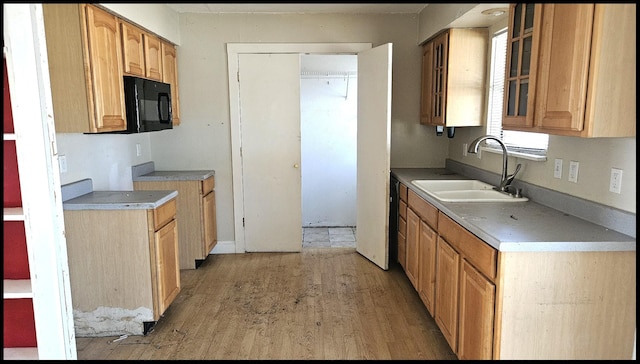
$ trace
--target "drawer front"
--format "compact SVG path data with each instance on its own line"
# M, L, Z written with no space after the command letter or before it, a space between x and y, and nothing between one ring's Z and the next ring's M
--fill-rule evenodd
M401 183L399 185L399 197L401 201L403 201L407 202L407 199L408 187Z
M175 218L176 214L176 197L161 205L154 210L153 218L154 222L154 227L156 231L162 227Z
M214 180L214 176L212 176L202 181L202 191L201 191L203 195L207 195L210 192L214 190L215 185Z
M408 206L423 220L435 230L437 230L438 224L438 209L423 199L414 192L410 190L408 192Z
M406 220L407 209L407 205L404 201L400 200L398 208L399 208L398 212L400 217L404 218Z
M461 253L465 259L469 261L482 273L487 276L490 280L494 281L496 277L497 263L497 250L481 240L451 219L440 211L438 231L441 236L452 246Z

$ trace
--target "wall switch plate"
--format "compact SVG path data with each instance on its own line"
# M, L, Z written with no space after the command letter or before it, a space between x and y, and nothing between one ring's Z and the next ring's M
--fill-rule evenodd
M563 160L561 159L555 159L554 172L554 178L560 179L562 178Z
M59 158L59 165L60 173L67 173L67 165L66 156L64 155L59 155L58 160Z
M138 143L136 143L136 156L138 156L138 157L142 155L141 145Z
M568 181L572 182L577 183L579 166L579 162L577 161L570 161L569 172Z
M463 149L462 154L463 156L467 156L468 152L468 145L467 143L463 143L462 146Z
M611 193L612 192L619 194L621 193L621 184L622 180L623 170L615 168L612 168L611 170L610 185L609 189Z

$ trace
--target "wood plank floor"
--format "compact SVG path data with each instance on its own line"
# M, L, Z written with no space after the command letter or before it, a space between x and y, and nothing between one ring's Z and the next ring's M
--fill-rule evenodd
M181 270L181 292L156 325L153 331L145 336L87 338L76 338L78 360L237 359L312 359L316 360L357 359L391 359L456 360L455 356L399 265L394 262L388 271L382 270L351 248L308 248L299 253L257 253L212 255L196 270Z

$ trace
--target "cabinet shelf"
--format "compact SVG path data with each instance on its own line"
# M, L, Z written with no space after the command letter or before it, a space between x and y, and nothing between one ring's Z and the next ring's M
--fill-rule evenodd
M22 347L18 348L3 348L3 360L39 360L38 349L34 347Z
M33 298L33 294L30 279L3 279L3 299L14 299L29 298Z
M24 213L22 207L5 207L3 211L3 221L24 221L25 219Z

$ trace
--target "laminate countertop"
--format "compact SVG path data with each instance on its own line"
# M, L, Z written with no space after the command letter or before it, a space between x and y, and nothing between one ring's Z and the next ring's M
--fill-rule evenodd
M636 239L632 237L535 202L531 200L524 202L442 202L430 196L411 183L415 179L471 179L444 169L416 168L391 169L391 174L411 190L475 235L499 251L513 252L550 251L636 251Z
M215 175L215 170L174 170L156 171L155 169L154 162L148 162L138 165L132 167L132 177L133 181L166 181L185 180L183 181L192 180L204 180Z
M178 191L172 190L129 191L93 191L91 178L78 181L68 184L62 186L63 210L112 210L135 209L155 209L178 195Z

